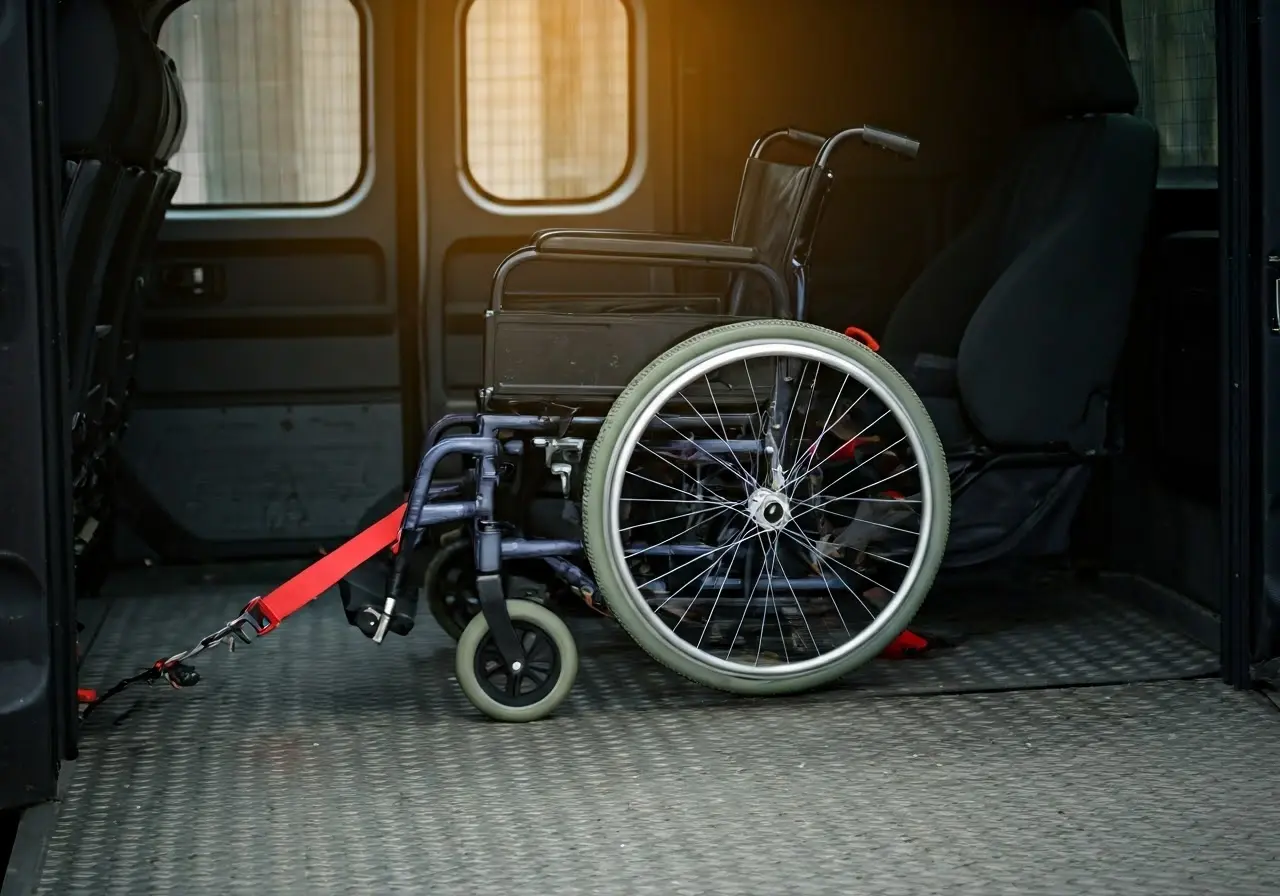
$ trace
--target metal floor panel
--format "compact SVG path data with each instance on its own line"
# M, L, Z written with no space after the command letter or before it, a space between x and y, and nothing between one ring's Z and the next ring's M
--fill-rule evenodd
M1029 593L1019 620L998 624L992 609L1007 598L989 595L968 620L969 642L933 659L876 664L850 687L801 698L752 702L704 692L665 672L600 625L581 625L585 659L573 698L555 718L529 726L483 722L451 681L452 646L430 626L378 649L346 625L331 597L234 657L217 655L200 664L207 679L193 690L145 689L123 695L92 718L49 845L37 892L43 896L141 896L152 893L269 894L716 894L758 896L860 893L1274 893L1280 890L1279 726L1273 709L1207 680L908 699L900 695L954 686L982 688L1196 674L1211 657L1102 596L1064 593ZM167 651L176 650L234 614L254 590L211 581L205 590L116 600L86 660L85 682L103 684ZM960 604L934 606L934 617L956 617Z

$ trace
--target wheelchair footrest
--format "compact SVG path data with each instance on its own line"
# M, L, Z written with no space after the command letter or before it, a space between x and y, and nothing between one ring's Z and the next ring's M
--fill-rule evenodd
M372 558L354 569L337 584L347 620L369 638L373 638L377 631L386 601L385 594L389 565L383 558ZM402 636L407 635L414 628L417 605L417 592L415 587L411 593L398 598L386 630Z

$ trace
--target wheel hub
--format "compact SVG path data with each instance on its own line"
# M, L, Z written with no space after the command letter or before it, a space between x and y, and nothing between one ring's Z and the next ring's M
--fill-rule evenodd
M785 527L791 518L790 505L786 496L772 489L760 488L748 499L747 512L752 521L762 529L776 531Z

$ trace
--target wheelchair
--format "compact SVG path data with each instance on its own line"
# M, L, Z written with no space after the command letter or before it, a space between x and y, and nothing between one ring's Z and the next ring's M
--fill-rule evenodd
M745 166L730 239L724 242L627 231L543 230L498 266L485 322L484 379L475 414L446 416L432 427L403 512L399 544L377 592L342 583L348 619L375 641L412 630L420 591L444 630L457 640L455 671L464 694L479 710L498 721L532 721L553 713L571 690L579 665L574 636L555 608L580 607L611 617L654 659L699 684L743 695L786 695L828 684L876 657L905 629L931 587L946 547L950 510L950 479L941 443L925 407L906 380L873 349L875 342L805 323L807 259L832 180L835 150L857 141L914 159L919 145L906 136L861 126L825 139L793 128L771 132L755 142ZM685 295L542 301L507 289L513 271L540 262L634 265L725 272L730 286L710 299ZM446 458L463 458L462 481L436 482ZM806 165L770 159L785 143L813 157Z

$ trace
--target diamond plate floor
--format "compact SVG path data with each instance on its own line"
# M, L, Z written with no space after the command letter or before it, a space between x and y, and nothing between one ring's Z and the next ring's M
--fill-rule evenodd
M996 606L1011 614L1011 595L987 595L966 619L967 643L934 659L872 665L841 690L791 700L747 701L704 692L668 674L600 625L580 625L585 656L575 695L557 717L531 726L504 726L481 721L450 680L451 646L432 628L376 649L346 625L328 597L243 653L204 661L205 682L187 692L156 688L123 695L91 719L36 889L41 896L139 896L150 893L269 894L716 894L756 896L858 893L1274 893L1280 890L1280 729L1273 709L1207 681L905 699L905 693L1192 676L1213 660L1170 632L1150 633L1151 620L1099 596L1064 590L1024 595L1019 618L997 621ZM115 600L87 658L86 681L103 684L233 616L252 590L210 580L203 589ZM931 612L939 624L958 621L960 601L941 595Z

